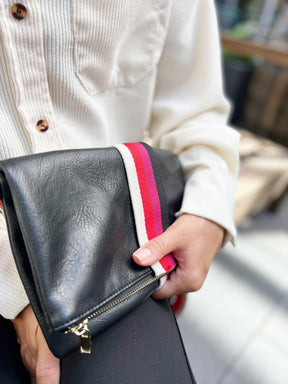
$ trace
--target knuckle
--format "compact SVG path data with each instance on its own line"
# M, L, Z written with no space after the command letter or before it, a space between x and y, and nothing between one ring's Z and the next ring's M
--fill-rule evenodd
M152 247L156 249L156 252L158 252L162 254L165 254L165 246L162 240L158 238L154 238L151 242Z
M192 284L191 288L191 292L195 292L200 290L203 284L203 282L199 280L197 281L196 281Z
M188 288L189 292L194 292L198 291L202 287L204 280L203 274L200 272L195 270L195 271L192 272L189 277Z

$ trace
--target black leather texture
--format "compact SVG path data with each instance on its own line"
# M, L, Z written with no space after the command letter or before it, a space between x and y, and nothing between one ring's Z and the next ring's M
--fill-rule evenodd
M117 148L107 148L72 150L51 152L6 160L0 163L0 176L1 196L14 258L29 299L51 351L58 357L62 357L79 347L79 337L71 333L64 334L68 327L79 323L97 310L137 288L142 283L155 275L150 267L140 267L132 260L132 254L138 247L135 225L127 180L123 162ZM177 157L166 151L148 149L157 179L157 185L165 196L161 209L166 211L166 228L174 219L174 214L180 207L184 185L181 168ZM88 321L92 336L97 334L126 314L145 299L157 288L158 282L154 282L112 308Z

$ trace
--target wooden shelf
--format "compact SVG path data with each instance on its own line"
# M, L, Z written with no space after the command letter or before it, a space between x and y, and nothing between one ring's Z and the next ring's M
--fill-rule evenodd
M226 49L235 54L246 57L251 57L260 56L267 61L277 65L283 66L288 68L288 50L284 51L282 50L269 47L265 44L261 44L246 40L241 40L223 36L222 39L222 46Z

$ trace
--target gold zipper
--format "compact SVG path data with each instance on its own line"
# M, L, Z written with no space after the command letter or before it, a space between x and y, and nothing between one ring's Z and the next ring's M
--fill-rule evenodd
M88 326L88 321L92 319L123 302L143 289L149 285L167 275L167 272L162 274L154 277L144 282L134 289L122 297L119 298L110 303L91 314L80 323L76 325L68 327L64 334L72 333L80 337L80 352L83 353L90 354L92 349L92 344L90 330ZM171 270L169 273L173 271Z

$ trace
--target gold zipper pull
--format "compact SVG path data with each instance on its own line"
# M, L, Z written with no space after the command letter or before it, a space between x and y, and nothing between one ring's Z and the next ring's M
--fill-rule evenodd
M79 325L69 327L67 331L64 333L73 333L76 335L80 337L80 352L84 354L91 354L92 346L91 336L90 331L88 327L88 319L85 319L82 323L78 324Z

